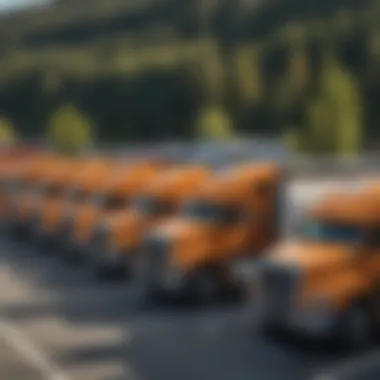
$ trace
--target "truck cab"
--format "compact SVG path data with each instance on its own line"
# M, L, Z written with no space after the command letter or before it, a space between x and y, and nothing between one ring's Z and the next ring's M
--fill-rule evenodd
M67 165L60 172L56 172L54 181L58 181L62 187L62 191L59 196L46 198L37 213L34 233L38 242L58 242L60 229L64 217L70 208L74 207L84 202L90 198L93 182L100 181L98 178L103 176L108 170L111 163L104 159L100 159L96 157L86 157L76 159L71 161L67 161Z
M74 222L70 239L72 248L70 254L77 257L91 255L88 249L88 245L92 236L94 228L97 222L103 218L115 215L122 215L126 210L129 205L132 198L141 192L152 179L157 177L162 171L164 167L163 163L155 162L137 162L121 167L116 167L104 177L102 182L95 192L91 200L77 209L73 218Z
M342 190L328 195L309 210L304 217L296 234L280 241L268 249L265 257L251 277L250 285L252 302L256 303L259 311L257 320L259 331L267 333L285 329L289 331L319 339L331 339L353 349L363 348L379 332L380 313L380 190L370 186L353 193Z
M277 197L281 180L281 171L275 163L244 163L227 167L214 175L183 203L178 215L154 228L148 235L144 243L143 254L139 255L138 274L140 284L147 294L163 293L167 295L190 295L203 302L214 301L231 287L230 265L238 257L247 255L257 257L276 238Z
M26 223L25 227L29 235L34 236L34 233L39 221L40 214L45 204L56 201L65 196L67 190L66 187L66 181L70 174L74 172L78 167L78 160L70 158L61 158L63 159L56 160L54 164L46 171L43 179L39 182L38 187L35 192L35 196L27 197L22 205L24 208L23 213Z
M199 165L182 165L178 167L169 168L157 178L156 178L133 199L129 208L121 215L104 218L97 226L92 242L93 259L97 273L103 276L124 276L134 270L133 266L146 233L152 228L177 213L182 200L189 196L201 186L213 173L209 170Z
M57 163L59 162L59 157L52 155L52 156L49 155L40 157L33 161L17 168L13 174L10 183L9 193L11 194L6 212L12 231L25 233L28 224L30 213L34 206L40 199L45 178L48 173L54 171Z
M15 174L19 172L21 168L25 168L27 164L33 161L37 157L30 155L18 155L10 154L8 155L0 156L0 213L2 217L4 217L8 206L12 197L12 191L14 187L13 185L15 177Z
M59 219L59 211L65 203L70 195L73 184L78 179L79 173L83 174L85 171L90 169L93 161L86 158L77 157L75 158L68 158L57 166L55 171L46 176L45 181L45 185L44 196L39 204L35 208L32 226L32 230L34 242L43 246L48 243L52 243L54 234L52 233Z

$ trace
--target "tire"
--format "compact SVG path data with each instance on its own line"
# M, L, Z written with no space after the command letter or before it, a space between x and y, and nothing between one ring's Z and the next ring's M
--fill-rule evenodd
M254 326L254 330L257 334L259 336L266 340L276 340L280 338L283 331L280 326L278 326L268 321L264 320L259 320Z
M82 253L76 247L72 247L68 246L67 249L62 252L62 257L65 262L70 265L77 266L82 266L84 263L84 257Z
M13 239L20 240L25 240L26 230L24 223L23 223L15 217L11 217L8 222L8 225L7 225L10 237Z
M134 293L137 300L140 305L150 306L158 304L166 298L166 294L163 293L162 290L152 286L152 284L148 281L144 281L144 279L135 279L134 286Z
M373 288L373 291L369 301L370 313L371 322L374 334L374 339L378 344L380 340L380 284L376 284Z
M339 325L337 329L338 333L338 339L345 349L356 352L357 351L361 351L367 348L373 342L373 327L370 308L367 302L361 300L356 302L346 310L338 322Z
M36 228L33 232L31 242L34 246L42 250L43 251L46 249L44 248L49 248L49 240L46 235L43 234L41 230L37 229Z
M221 299L223 292L222 276L216 267L208 267L201 270L197 273L192 276L188 283L187 289L186 289L189 295L195 298L196 302L206 305L215 303Z
M124 265L124 263L121 259L114 262L108 261L105 256L103 260L99 259L94 262L95 272L97 279L101 280L112 281L119 281L127 279L127 269Z

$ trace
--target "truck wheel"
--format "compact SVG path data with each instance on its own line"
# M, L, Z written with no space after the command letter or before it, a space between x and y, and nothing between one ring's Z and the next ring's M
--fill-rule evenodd
M258 335L259 336L266 340L266 339L271 340L276 340L280 335L281 331L279 327L268 321L260 321L260 320L254 325L255 331Z
M103 258L95 263L95 271L96 275L99 280L118 281L125 280L127 277L127 269L124 262L121 257L106 257L107 255L106 253Z
M194 275L190 281L190 291L194 296L196 300L202 304L210 304L214 303L219 300L222 294L222 281L217 268L211 267L201 270L198 274Z
M153 285L150 281L143 278L134 278L132 284L134 291L135 296L139 303L140 304L148 306L158 303L164 299L166 294L163 291L163 290Z
M370 298L370 314L371 322L374 334L374 339L378 343L380 339L380 284L376 284L373 289L373 292L371 297Z
M372 326L369 307L363 302L358 302L353 305L345 312L343 318L338 323L340 322L339 334L340 342L344 344L344 347L352 351L359 351L365 349L371 342L373 337L372 335L373 331Z

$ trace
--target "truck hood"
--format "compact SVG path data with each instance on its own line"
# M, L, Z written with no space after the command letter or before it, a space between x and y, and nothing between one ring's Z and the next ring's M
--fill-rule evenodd
M298 240L294 240L276 244L268 253L267 259L287 265L294 265L309 270L320 269L338 266L349 262L354 255L353 248L347 245L327 243L320 243Z

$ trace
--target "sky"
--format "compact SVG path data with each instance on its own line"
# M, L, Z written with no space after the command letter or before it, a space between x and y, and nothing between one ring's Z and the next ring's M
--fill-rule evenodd
M48 3L50 1L48 0L0 0L0 12L5 12L14 10L18 9L32 5L36 5Z

